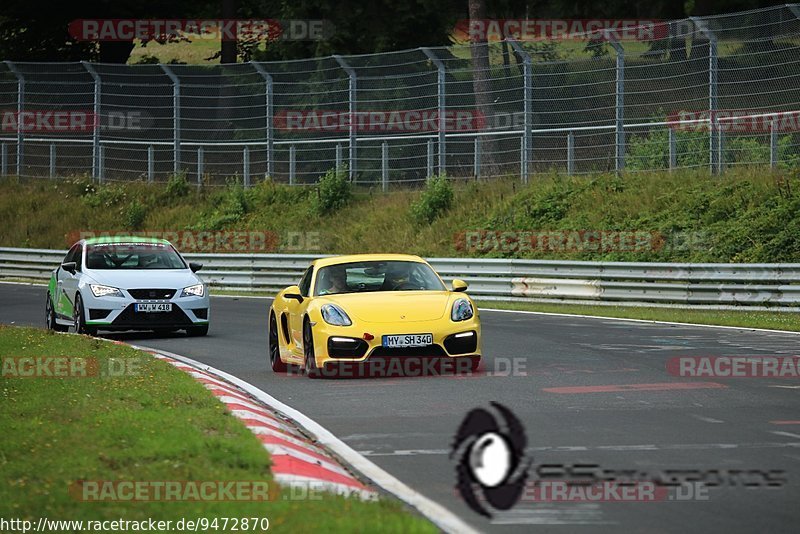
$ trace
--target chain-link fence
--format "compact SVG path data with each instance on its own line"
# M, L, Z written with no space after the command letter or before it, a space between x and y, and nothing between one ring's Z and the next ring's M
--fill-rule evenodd
M87 174L99 180L163 180L180 171L191 181L221 184L232 177L247 185L266 178L294 184L313 183L330 168L347 168L354 182L382 186L421 181L442 171L454 178L521 176L523 181L537 172L587 173L601 171L630 171L706 167L717 173L736 165L800 166L800 3L747 12L663 23L649 39L620 40L611 32L558 41L512 40L356 56L336 56L295 61L217 65L121 65L78 63L5 63L0 66L2 175L49 177Z

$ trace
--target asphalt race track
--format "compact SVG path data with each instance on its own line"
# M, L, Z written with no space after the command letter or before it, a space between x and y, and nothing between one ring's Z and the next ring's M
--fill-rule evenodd
M419 377L319 380L273 374L267 367L266 313L269 299L214 298L211 332L207 338L145 334L117 334L110 337L179 353L233 374L305 413L402 481L451 510L483 531L592 532L797 532L800 519L800 381L796 378L765 378L708 379L671 376L666 370L666 361L675 356L796 355L800 352L799 335L741 330L650 324L611 320L482 311L487 372L468 377ZM612 471L635 471L662 475L673 470L734 473L704 498L642 502L522 503L490 522L469 509L454 491L455 471L448 454L454 434L468 410L499 401L515 413L525 426L533 464L593 464ZM44 326L45 287L0 284L0 323ZM786 482L776 488L767 486L761 474L771 471L784 472L771 475ZM518 373L506 372L516 364Z

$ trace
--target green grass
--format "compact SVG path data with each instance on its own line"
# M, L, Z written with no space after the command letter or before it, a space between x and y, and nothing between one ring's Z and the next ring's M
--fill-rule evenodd
M315 188L261 182L246 191L238 186L196 189L138 182L97 185L85 179L19 182L13 179L0 180L0 246L65 248L72 243L69 233L84 230L252 230L276 232L281 242L275 251L320 253L405 252L432 257L509 257L574 260L696 262L800 262L800 178L794 173L757 167L731 169L719 178L704 171L661 172L575 177L536 175L526 187L516 179L456 183L452 204L429 224L414 217L412 206L421 197L418 190L403 189L383 194L372 189L356 188L349 203L324 216L314 209ZM637 250L578 251L542 249L522 251L488 247L468 249L463 246L464 233L477 230L502 231L601 231L654 232L667 238L661 246ZM287 236L294 232L313 232L316 247L287 247ZM689 241L672 239L680 235L692 237Z
M636 307L589 305L514 302L483 301L476 299L481 308L489 308L565 314L571 314L683 323L688 323L795 331L800 331L800 313L756 311L734 311Z
M2 445L0 456L0 517L30 519L41 517L76 520L214 518L268 517L271 527L290 531L435 532L431 524L406 510L396 501L384 499L372 503L325 494L320 500L291 500L286 489L278 498L265 502L226 501L222 502L82 502L69 494L69 485L77 480L142 481L272 481L269 455L254 435L202 386L185 373L132 348L82 336L53 334L39 329L0 326L0 358L56 356L96 358L102 371L111 357L128 363L133 372L125 376L110 376L47 378L0 377Z

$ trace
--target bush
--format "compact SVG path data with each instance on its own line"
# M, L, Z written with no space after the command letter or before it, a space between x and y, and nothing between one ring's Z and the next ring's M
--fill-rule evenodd
M134 199L128 207L127 211L125 213L125 225L128 230L138 231L142 229L146 217L147 211L146 207L135 199Z
M411 209L412 216L419 224L429 224L451 207L454 195L452 187L445 174L432 177L428 182L418 201L412 204Z
M346 167L338 169L331 169L320 179L317 185L317 193L312 203L314 211L319 215L325 215L330 214L340 209L348 204L352 197L351 185L348 179Z
M210 213L204 213L196 224L192 225L191 229L205 231L221 230L233 224L240 222L249 211L248 192L236 181L230 180L223 193L213 201L216 205L215 209Z
M167 183L166 190L166 194L170 200L171 199L181 198L187 196L190 191L190 186L186 179L185 173L178 173L173 175L172 175Z

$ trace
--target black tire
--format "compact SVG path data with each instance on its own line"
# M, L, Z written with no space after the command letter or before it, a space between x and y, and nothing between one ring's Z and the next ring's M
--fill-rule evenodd
M288 365L282 361L280 357L280 353L277 324L274 313L270 313L268 336L268 357L272 371L278 373L286 373Z
M68 330L68 326L61 325L56 322L56 317L54 309L52 303L51 295L48 291L47 295L46 308L45 312L46 314L46 326L48 330L59 332L65 332Z
M85 335L94 336L97 334L97 328L86 324L85 312L80 294L76 294L75 307L74 305L75 311L74 324L76 333Z
M313 338L311 326L309 321L305 319L303 327L303 340L304 362L305 364L304 369L307 376L312 379L319 378L320 374L316 364Z
M210 325L206 324L202 326L188 327L186 330L188 335L192 337L199 337L208 335L209 326Z

